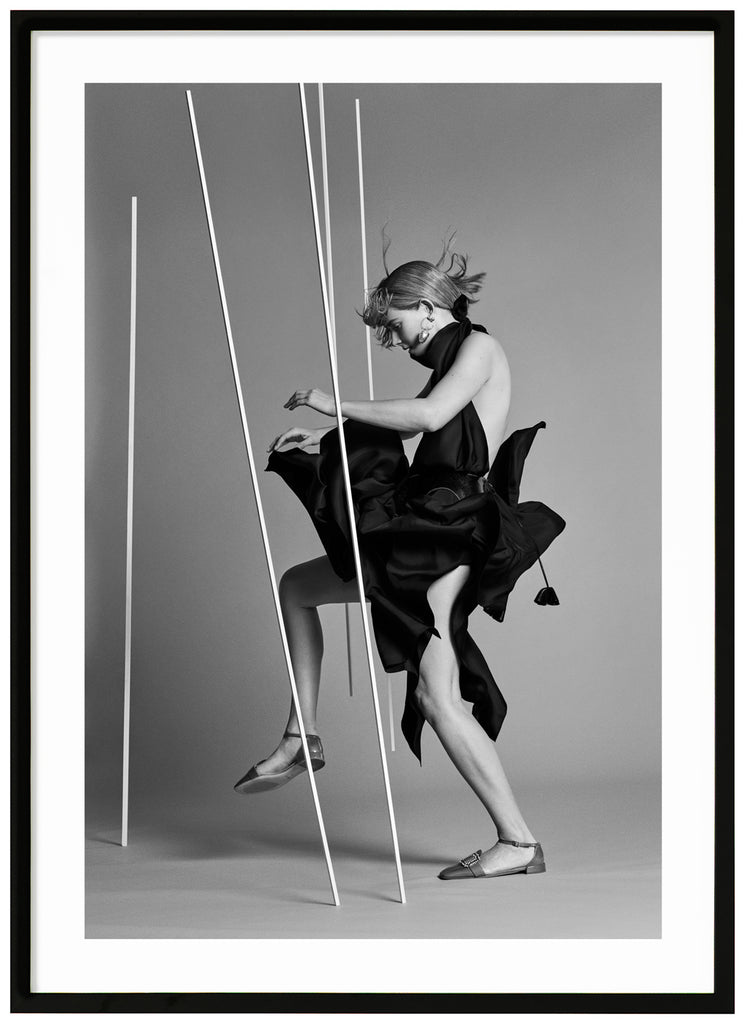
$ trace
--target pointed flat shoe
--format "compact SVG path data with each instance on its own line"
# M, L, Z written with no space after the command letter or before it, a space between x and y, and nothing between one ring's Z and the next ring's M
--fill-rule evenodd
M272 790L282 787L298 775L306 771L306 766L304 753L302 745L298 752L281 772L269 773L258 773L256 764L234 785L234 791L240 794L250 794ZM314 772L318 771L326 764L320 737L313 734L306 734L311 763ZM299 737L299 733L287 732L283 735Z
M445 880L476 878L491 878L520 873L530 874L545 872L546 868L542 847L540 843L524 843L500 839L497 843L517 847L534 848L534 856L526 865L487 873L481 865L482 850L478 850L474 853L464 858L454 865L449 866L439 873L438 878Z

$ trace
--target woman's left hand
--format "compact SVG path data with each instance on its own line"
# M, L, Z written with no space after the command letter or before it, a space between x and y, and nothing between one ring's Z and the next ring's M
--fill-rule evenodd
M322 414L329 416L335 416L336 412L335 403L333 397L316 388L306 390L297 390L290 399L285 403L284 408L293 410L301 406L306 406Z

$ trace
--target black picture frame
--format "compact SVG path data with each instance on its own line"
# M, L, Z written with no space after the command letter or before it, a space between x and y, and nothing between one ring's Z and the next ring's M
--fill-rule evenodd
M734 1010L734 566L734 164L734 11L527 11L505 12L461 11L242 11L11 11L11 303L11 742L11 1011L16 1012L233 1012L564 1013L728 1013ZM346 30L358 32L423 28L435 31L711 32L714 40L715 100L716 454L716 782L714 991L710 993L450 993L135 993L32 993L30 987L32 932L30 916L31 880L30 674L31 670L31 411L30 144L31 41L33 32L132 31Z

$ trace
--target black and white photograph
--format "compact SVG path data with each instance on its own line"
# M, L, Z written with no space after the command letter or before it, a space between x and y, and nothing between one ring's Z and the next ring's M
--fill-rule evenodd
M431 11L418 27L397 16L255 16L102 16L63 32L52 15L29 34L15 90L31 82L28 136L21 108L13 132L30 155L30 260L15 253L16 281L30 275L31 637L28 689L14 689L16 815L28 785L30 943L14 968L30 977L17 1009L177 1010L271 1011L567 1012L581 1006L639 1012L652 994L692 1013L727 1001L728 829L731 580L719 563L728 547L731 318L727 107L731 22L722 15L646 19L567 16L566 23L498 15L459 23Z
M290 84L284 85L100 85L86 89L86 934L91 937L221 937L654 938L660 935L660 88L655 85ZM123 765L122 653L128 658ZM301 715L294 702L282 643L287 643ZM344 454L335 410L334 387L340 391ZM360 569L368 610L362 623L357 573ZM357 543L349 537L349 486Z

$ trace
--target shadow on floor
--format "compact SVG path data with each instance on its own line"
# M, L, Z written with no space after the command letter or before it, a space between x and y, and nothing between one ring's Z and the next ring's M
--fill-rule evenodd
M312 835L296 833L289 830L265 827L244 832L229 829L220 831L176 821L167 821L156 825L140 826L130 830L128 850L136 851L139 843L147 846L149 855L178 860L199 860L244 859L248 856L276 856L279 849L283 858L322 856L323 849L319 833ZM332 857L338 856L370 862L389 863L393 858L392 843L365 837L337 839L327 837ZM401 860L413 865L443 865L445 858L404 843L400 843ZM120 842L112 832L97 829L88 835L87 842L92 845L119 846Z

